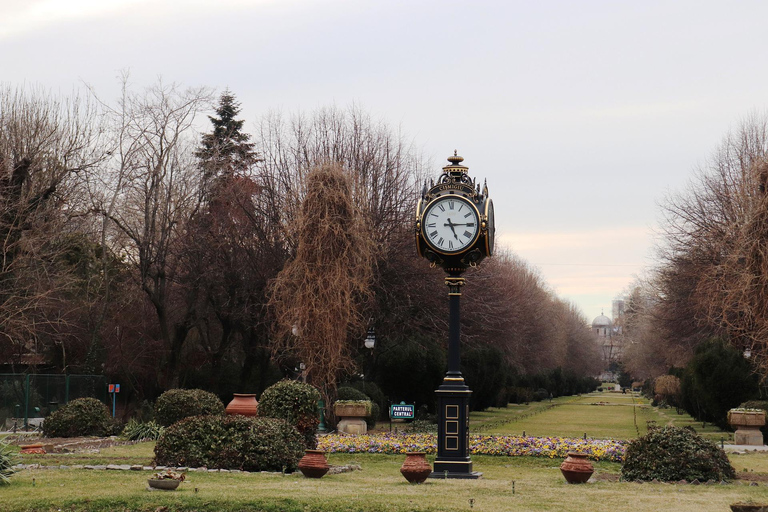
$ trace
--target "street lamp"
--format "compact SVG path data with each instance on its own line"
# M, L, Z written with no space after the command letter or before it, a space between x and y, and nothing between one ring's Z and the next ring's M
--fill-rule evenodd
M367 332L366 339L365 337L364 344L365 348L372 350L375 348L376 340L375 331L373 327L370 327Z

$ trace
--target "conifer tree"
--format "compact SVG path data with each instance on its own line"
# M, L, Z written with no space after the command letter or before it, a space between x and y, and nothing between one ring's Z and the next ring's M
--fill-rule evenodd
M242 131L244 120L235 119L240 111L240 104L229 90L225 90L220 97L215 116L208 116L213 126L213 131L203 135L200 148L194 153L201 161L205 183L219 176L230 176L244 173L259 160L254 150L255 144L250 141L251 136Z

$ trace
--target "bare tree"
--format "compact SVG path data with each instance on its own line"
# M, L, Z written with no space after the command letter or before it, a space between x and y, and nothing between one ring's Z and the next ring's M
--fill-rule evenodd
M768 374L768 281L766 277L765 247L768 234L768 203L765 192L768 175L768 116L754 114L734 132L729 134L709 162L702 168L688 190L667 200L663 206L666 216L664 230L666 245L661 253L663 264L657 274L659 297L657 315L671 342L686 346L689 351L706 337L715 334L725 336L742 349L750 347L764 379Z
M81 285L71 260L67 260L67 252L78 242L71 235L80 230L82 178L101 162L105 155L99 142L102 134L94 106L78 97L66 98L54 97L38 89L29 91L4 87L0 91L0 252L0 334L18 358L23 352L41 352L41 344L57 349L58 359L63 367L67 367L67 346L71 339L70 312L82 306L74 290Z
M176 282L181 241L190 219L199 207L201 177L194 154L196 139L194 124L197 115L210 106L211 96L207 89L181 89L177 86L159 83L138 94L125 90L119 105L111 111L115 137L113 159L110 166L104 168L100 181L92 186L93 209L109 221L102 239L132 266L139 286L151 303L156 315L162 351L156 355L165 371L157 373L163 387L178 385L180 357L187 337L195 322L195 293L178 286Z

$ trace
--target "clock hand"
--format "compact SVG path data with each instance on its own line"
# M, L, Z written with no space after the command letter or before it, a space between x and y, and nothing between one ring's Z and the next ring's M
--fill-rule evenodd
M450 227L453 233L455 238L458 240L458 237L456 233L454 228L455 224L452 223L449 217L448 219L448 223L443 225L446 225Z

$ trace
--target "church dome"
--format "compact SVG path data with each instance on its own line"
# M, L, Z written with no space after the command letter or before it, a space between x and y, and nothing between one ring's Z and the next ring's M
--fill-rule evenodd
M592 325L593 328L608 327L610 327L612 324L611 320L607 317L602 314L601 314L593 320Z

